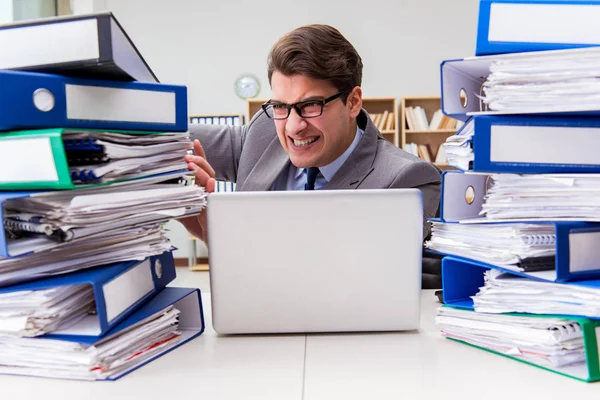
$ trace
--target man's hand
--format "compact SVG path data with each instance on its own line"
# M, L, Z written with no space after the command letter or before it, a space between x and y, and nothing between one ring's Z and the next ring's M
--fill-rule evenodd
M215 172L206 159L204 151L199 141L195 139L193 147L195 155L186 155L185 160L188 164L189 170L194 171L196 185L205 187L207 194L215 191ZM206 243L207 241L207 232L206 213L204 209L200 215L187 217L177 220L182 223L189 232L199 239Z

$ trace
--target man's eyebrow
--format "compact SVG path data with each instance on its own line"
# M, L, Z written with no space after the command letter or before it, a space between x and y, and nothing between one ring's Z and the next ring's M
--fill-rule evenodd
M326 98L324 96L314 95L312 96L310 96L302 100L301 101L301 102L315 100L322 100Z
M325 97L320 95L315 95L304 98L298 101L297 103L302 102L318 100L322 100L326 98ZM273 104L295 104L293 103L286 103L282 101L275 99L271 99L269 102Z

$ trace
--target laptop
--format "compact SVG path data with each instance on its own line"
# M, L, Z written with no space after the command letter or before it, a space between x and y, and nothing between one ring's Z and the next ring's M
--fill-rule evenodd
M207 216L213 327L218 334L239 334L400 331L417 329L419 325L423 218L422 193L417 189L282 191L212 193L208 195Z

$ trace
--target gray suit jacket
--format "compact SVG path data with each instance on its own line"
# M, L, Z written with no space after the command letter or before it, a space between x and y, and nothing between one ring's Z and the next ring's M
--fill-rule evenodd
M289 165L290 160L277 138L274 122L265 115L263 111L259 111L249 124L240 127L192 124L189 128L192 138L199 140L206 153L207 159L216 172L216 178L236 183L236 191L265 191L270 189L278 176ZM365 110L358 115L358 124L365 132L357 147L324 189L369 189L392 188L419 188L423 194L424 218L435 217L439 204L441 175L436 167L400 149L382 137ZM429 233L428 224L424 223L424 238Z

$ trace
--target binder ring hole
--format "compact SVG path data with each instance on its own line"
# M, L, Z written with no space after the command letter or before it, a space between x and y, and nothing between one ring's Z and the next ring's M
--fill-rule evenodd
M154 267L154 272L158 279L161 279L162 277L163 269L160 260L156 260Z
M461 88L459 95L461 107L466 108L468 103L467 93L465 89L463 88Z
M50 111L54 108L55 104L55 99L53 94L49 90L44 88L41 88L34 91L33 96L33 101L34 105L39 111L46 112Z
M474 190L473 186L469 186L466 188L465 195L465 200L468 205L472 204L475 198L475 188Z

